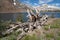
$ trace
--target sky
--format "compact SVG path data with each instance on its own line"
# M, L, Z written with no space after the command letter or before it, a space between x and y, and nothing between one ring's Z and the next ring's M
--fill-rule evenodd
M46 4L56 6L60 7L60 0L18 0L21 2L25 4L27 4L33 6L39 6L43 4Z

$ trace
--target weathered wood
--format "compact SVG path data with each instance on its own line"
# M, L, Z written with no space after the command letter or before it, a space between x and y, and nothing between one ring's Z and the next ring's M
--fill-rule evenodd
M17 40L18 40L24 37L25 35L27 35L27 33L32 32L34 31L34 29L37 29L40 30L42 36L45 35L43 34L43 28L42 27L47 22L48 19L47 19L48 18L48 15L43 15L42 18L38 18L39 16L38 16L36 14L37 18L36 18L36 21L32 22L32 20L30 20L30 22L24 22L24 23L17 23L13 25L10 25L12 28L9 29L5 32L5 34L10 34L10 33L15 31L15 32L20 32L21 31L22 33L19 34L17 38ZM29 14L28 14L31 19L32 17L29 11L29 10L27 10ZM32 13L32 12L31 12ZM37 12L38 13L38 12ZM37 18L38 18L38 19ZM33 19L34 20L34 19ZM18 28L18 29L17 29ZM16 29L16 30L15 30Z

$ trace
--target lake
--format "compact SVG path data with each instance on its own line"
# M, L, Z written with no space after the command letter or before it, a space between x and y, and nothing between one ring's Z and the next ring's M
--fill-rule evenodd
M44 12L46 13L42 12L41 14L45 14L50 15L48 16L54 15L55 18L60 18L60 12Z
M23 18L24 23L25 22L29 19L26 17L28 14L26 12L24 13L0 13L0 20L4 20L5 21L9 20L16 21L18 15L22 14ZM41 15L46 14L50 16L53 14L55 18L60 18L60 12L42 12L40 13Z

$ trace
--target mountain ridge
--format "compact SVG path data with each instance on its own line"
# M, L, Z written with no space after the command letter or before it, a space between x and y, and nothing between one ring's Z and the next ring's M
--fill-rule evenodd
M0 13L10 13L21 12L25 10L26 9L18 8L17 7L13 5L13 0L0 0Z

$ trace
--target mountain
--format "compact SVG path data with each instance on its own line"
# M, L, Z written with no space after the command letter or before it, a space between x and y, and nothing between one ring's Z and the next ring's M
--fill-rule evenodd
M55 8L54 9L60 10L60 7L52 6L49 5L48 8L53 8L51 9Z
M9 13L7 12L11 13L20 12L22 12L26 10L22 8L18 8L18 6L14 6L13 4L13 0L0 0L0 13ZM19 4L18 1L17 3Z
M44 5L36 7L38 9L45 12L60 12L60 7L48 5L46 4L44 4Z

